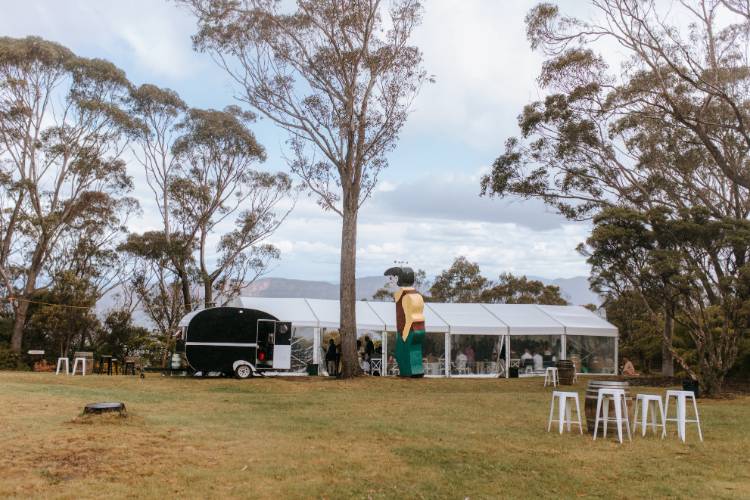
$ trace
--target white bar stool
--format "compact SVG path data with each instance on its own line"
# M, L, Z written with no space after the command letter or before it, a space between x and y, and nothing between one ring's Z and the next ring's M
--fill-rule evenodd
M701 443L703 440L696 400L694 391L668 390L666 396L664 426L662 438L666 436L666 421L673 421L677 423L678 436L684 444L686 440L686 423L696 423ZM669 401L673 396L676 401L676 418L668 418ZM686 419L687 398L691 398L694 411L695 419Z
M599 388L598 393L594 434L593 440L597 440L598 428L600 420L603 421L603 436L606 437L607 433L607 425L609 421L614 421L617 425L619 443L623 443L622 432L622 425L624 420L627 433L628 439L632 441L625 391L622 389L617 389ZM609 419L609 400L614 401L615 415L614 419Z
M85 377L86 371L87 358L83 357L76 357L74 361L72 375L76 375L75 374L80 360L82 367L81 375Z
M63 364L64 364L65 371L65 375L69 375L70 374L69 365L69 359L66 357L59 357L57 361L56 371L56 375L59 375L61 369Z
M577 392L553 391L548 424L548 432L550 432L551 426L553 421L559 422L559 433L562 434L563 430L563 425L567 423L567 431L571 432L571 424L578 424L580 433L583 434L582 427L579 400ZM574 400L576 409L577 421L573 421L571 417L571 410L572 402L568 405L568 399ZM553 420L555 399L558 398L558 419Z
M544 386L545 387L549 384L553 385L553 387L557 387L559 383L557 368L555 367L547 367L545 371L545 375Z
M652 427L654 434L658 433L655 428L660 427L664 428L665 424L665 415L661 397L659 395L645 394L638 394L636 398L634 410L634 419L632 432L635 434L639 422L642 428L642 436L646 436L646 429L648 425ZM659 423L657 425L656 416L657 407L660 415ZM651 411L651 424L647 424L649 411ZM641 412L640 419L638 413L639 403L641 407Z

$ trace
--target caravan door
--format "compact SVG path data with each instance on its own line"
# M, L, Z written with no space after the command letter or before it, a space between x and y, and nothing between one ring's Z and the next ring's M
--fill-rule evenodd
M292 325L288 322L276 322L274 351L273 354L273 369L284 369L286 370L291 368L291 347Z
M292 332L291 323L264 319L257 321L257 341L258 345L256 359L256 367L260 369L282 369L286 370L291 368L291 336Z
M259 319L257 322L257 342L256 359L255 364L257 369L267 369L273 367L273 359L275 338L276 326L276 321L268 319Z

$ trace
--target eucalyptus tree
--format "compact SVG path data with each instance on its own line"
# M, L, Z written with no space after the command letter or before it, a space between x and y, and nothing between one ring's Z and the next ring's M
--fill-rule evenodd
M478 264L470 261L462 256L455 259L451 266L439 274L434 280L430 289L430 299L434 301L468 303L472 302L487 303L566 305L567 301L561 296L559 287L552 285L546 285L541 281L529 279L525 276L515 276L509 273L501 273L496 282L484 277L481 272Z
M131 86L123 71L107 61L80 57L61 45L33 37L18 39L3 37L0 41L0 141L2 208L0 212L0 280L15 315L11 346L13 351L20 352L30 299L51 276L44 269L65 240L74 242L79 234L111 231L123 208L122 197L132 186L121 156L127 134L135 125L123 108Z
M626 0L592 0L597 22L562 16L555 5L541 3L527 15L527 31L532 47L546 54L539 81L548 94L543 100L527 105L518 119L522 137L508 139L505 150L482 181L483 193L498 195L513 194L540 198L571 219L587 219L606 208L618 206L644 213L659 211L669 221L686 223L695 207L705 207L707 227L717 224L733 224L747 217L750 206L750 178L748 121L750 117L750 72L746 59L750 20L727 9L732 2L697 0L679 2L668 13L659 2ZM725 276L739 278L747 261L747 248L737 244L728 252L719 239L715 250L683 243L679 248L680 264L703 276L692 281L694 298L702 298L704 310L723 308ZM602 54L609 40L626 56L618 69L611 68ZM673 296L661 295L667 352L669 348L669 321L680 314L671 312ZM685 327L694 328L692 338L703 339L701 329L692 322ZM745 329L740 322L732 331L744 336Z
M254 167L265 159L265 153L247 124L255 117L233 105L223 111L191 109L179 126L181 134L171 149L178 163L169 186L173 224L193 242L197 253L196 262L198 276L206 307L214 305L215 291L226 301L266 270L270 260L278 257L278 249L266 242L292 209L281 203L291 199L292 183L287 174L258 171ZM215 249L216 259L212 259L211 237L231 224L231 228L221 234Z
M210 53L241 88L240 98L288 133L292 171L300 176L323 208L337 213L342 219L340 274L340 329L342 337L343 377L360 374L356 351L355 287L357 220L359 211L374 189L380 172L387 166L387 154L395 148L399 132L405 123L413 100L427 76L421 67L422 53L409 42L413 31L421 20L421 6L419 0L392 0L388 9L378 0L351 1L339 0L298 0L292 10L276 0L182 0L198 17L199 31L193 38L196 49Z
M608 288L614 298L630 295L634 291L641 299L641 306L656 316L660 305L666 303L671 308L666 320L681 324L692 342L693 350L681 353L672 347L671 337L668 344L671 353L691 376L700 382L705 391L710 394L720 392L724 378L736 361L741 340L746 336L750 318L750 267L746 263L735 269L737 247L750 248L750 222L746 219L723 218L719 220L712 218L709 211L701 206L672 213L665 209L656 209L646 212L623 208L606 209L595 218L595 228L586 246L596 286ZM727 261L730 265L706 269L719 260Z
M148 277L141 273L137 290L146 291L152 278L156 279L157 295L168 300L162 305L168 309L174 302L174 297L166 293L172 289L172 281L163 266L175 273L182 296L181 302L185 312L192 311L191 279L189 275L191 263L192 239L182 234L176 234L171 220L170 183L177 169L176 157L171 152L180 133L178 125L184 120L188 107L176 92L149 84L145 84L132 90L129 104L131 112L139 121L140 126L135 137L134 155L144 172L147 184L153 195L153 199L161 217L162 229L161 235L154 233L143 234L138 240L151 240L148 248L137 241L129 247L131 251L144 250L141 256L152 264L158 261L158 265ZM154 248L159 248L164 254L157 259L153 254Z

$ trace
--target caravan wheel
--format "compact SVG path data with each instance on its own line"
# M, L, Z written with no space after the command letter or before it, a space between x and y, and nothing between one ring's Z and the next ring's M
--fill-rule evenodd
M235 370L235 375L240 379L245 379L249 378L253 376L253 372L251 367L242 363L241 365L237 366Z

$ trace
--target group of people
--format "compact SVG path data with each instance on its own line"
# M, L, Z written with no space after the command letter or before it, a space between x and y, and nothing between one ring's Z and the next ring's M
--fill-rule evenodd
M455 359L456 367L461 370L468 368L474 367L476 360L476 354L473 347L471 345L467 345L463 350L458 352Z
M361 368L367 373L371 373L371 361L376 353L375 345L368 335L362 339L357 339L357 350L359 357ZM334 339L331 338L326 349L325 360L328 373L331 376L337 376L340 374L341 352L341 345L336 343Z
M553 366L556 361L556 357L548 347L545 347L543 352L541 355L537 350L532 354L528 349L524 349L524 353L520 356L521 363L521 367L525 369L530 369L536 372L544 370L547 366Z

